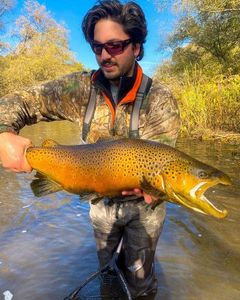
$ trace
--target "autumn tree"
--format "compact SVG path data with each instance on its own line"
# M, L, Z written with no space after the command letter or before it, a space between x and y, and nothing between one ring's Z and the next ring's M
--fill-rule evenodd
M180 107L182 122L182 132L192 135L204 136L209 129L211 133L223 130L228 131L240 132L240 105L239 100L240 86L240 0L172 0L171 4L178 16L178 21L173 31L169 36L166 45L171 47L173 51L169 60L160 65L155 74L155 78L167 84L177 99ZM161 1L154 0L160 4Z
M69 50L68 41L68 33L66 29L63 25L59 24L52 18L50 13L46 9L46 7L33 0L27 0L25 2L23 14L16 20L16 29L14 33L15 46L13 51L2 59L4 63L2 74L5 82L1 82L1 93L3 94L23 87L32 85L39 82L56 78L64 74L74 71L78 71L83 69L82 65L75 60L73 53Z
M240 4L239 0L177 0L172 2L172 6L180 17L178 22L173 32L169 35L167 43L173 50L172 62L176 67L176 71L181 71L185 68L193 64L208 65L212 66L212 70L221 69L224 73L229 72L236 75L240 70Z
M214 13L220 13L232 11L240 11L240 5L239 0L171 0L172 4L175 10L188 12L192 11L196 11Z

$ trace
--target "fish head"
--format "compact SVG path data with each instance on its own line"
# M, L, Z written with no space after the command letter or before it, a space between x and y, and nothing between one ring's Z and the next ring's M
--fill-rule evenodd
M171 201L187 207L195 211L218 218L223 218L227 216L227 210L217 208L204 194L208 189L218 184L227 185L232 184L231 180L228 175L217 169L192 158L187 158L187 159L172 161L165 165L164 177L165 190Z

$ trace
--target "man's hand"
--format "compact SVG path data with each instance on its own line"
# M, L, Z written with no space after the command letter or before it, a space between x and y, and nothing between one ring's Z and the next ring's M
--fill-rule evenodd
M30 165L28 163L26 159L25 153L27 148L32 145L31 141L28 139L14 134L9 132L5 132L0 134L0 158L3 167L12 171L17 172L30 172L32 169Z
M144 197L144 201L148 204L150 204L155 200L156 200L158 199L146 193L140 189L136 188L135 189L126 191L122 191L122 195L124 196L128 196L135 195L138 197Z

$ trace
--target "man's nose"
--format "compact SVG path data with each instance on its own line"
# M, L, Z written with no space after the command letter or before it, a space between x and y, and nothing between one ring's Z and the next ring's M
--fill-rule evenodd
M101 58L104 60L111 58L111 55L107 52L105 48L102 49Z

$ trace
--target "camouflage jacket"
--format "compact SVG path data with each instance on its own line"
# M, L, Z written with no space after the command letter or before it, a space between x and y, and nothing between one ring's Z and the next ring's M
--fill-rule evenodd
M105 78L100 70L93 72L78 72L67 75L57 80L50 81L43 84L4 96L0 100L0 132L4 132L9 131L18 133L26 125L30 125L42 121L68 120L74 122L78 122L81 130L92 84L97 88L96 107L87 140L91 143L101 139L128 137L131 113L136 94L141 82L142 74L142 69L137 63L133 77L122 78L117 97L117 102L113 100L109 83ZM172 145L174 145L177 137L180 125L180 120L179 113L176 101L168 90L158 82L153 82L147 97L146 105L140 110L139 123L139 132L140 138L159 141Z

